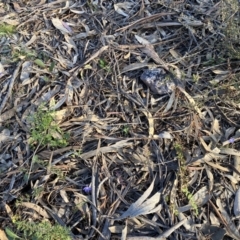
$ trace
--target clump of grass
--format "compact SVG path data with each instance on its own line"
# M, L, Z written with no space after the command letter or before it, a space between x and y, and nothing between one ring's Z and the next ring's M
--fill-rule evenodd
M67 146L68 142L69 136L68 134L64 134L60 128L56 123L54 120L54 111L46 109L43 105L38 108L38 109L36 113L30 118L29 119L31 126L30 134L31 136L29 141L32 146L36 145L54 147L63 147Z
M193 196L188 189L188 176L187 168L183 152L182 146L179 144L175 144L175 150L176 150L179 162L179 170L178 175L180 183L180 187L181 191L188 200L191 206L197 216L199 213L197 204L194 199Z
M0 37L3 36L8 35L12 35L15 31L15 26L7 24L0 24Z
M31 240L29 239L36 240L71 240L70 233L69 229L56 224L57 225L52 225L48 222L47 221L43 221L39 223L30 222L25 220L20 220L16 219L12 221L16 227L16 229L21 233L17 233L20 235L21 234L23 238L20 237L10 229L9 228L5 229L6 232L8 236L12 239L12 238L17 239L26 239Z

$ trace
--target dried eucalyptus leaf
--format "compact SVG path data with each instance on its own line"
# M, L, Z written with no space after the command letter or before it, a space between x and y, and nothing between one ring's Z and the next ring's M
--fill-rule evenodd
M160 192L155 193L151 198L147 199L153 190L154 184L156 177L155 177L153 181L149 187L139 199L129 207L130 208L119 217L115 219L117 220L121 220L125 218L129 218L138 216L139 215L148 214L154 212L155 212L161 209L161 205L156 205L159 203L161 194L160 193Z
M224 229L217 226L210 225L208 224L204 224L201 229L201 230L206 237L209 236L211 236L211 239L214 240L222 240L226 232Z
M234 205L234 212L235 216L239 216L240 214L240 187L236 192L235 196Z
M69 27L67 23L64 22L58 18L52 18L52 22L54 26L58 29L64 34L71 34L72 32L71 28Z
M227 212L223 207L221 202L219 198L216 201L216 203L218 207L220 212L221 212L222 216L225 220L227 224L227 227L228 233L231 237L232 236L237 239L240 239L240 235L235 225L232 221ZM236 212L238 212L237 210Z

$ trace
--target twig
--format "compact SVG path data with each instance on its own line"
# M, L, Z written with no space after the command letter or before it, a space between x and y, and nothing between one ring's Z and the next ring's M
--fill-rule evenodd
M12 91L12 90L15 80L16 79L22 64L22 61L20 62L19 63L13 74L12 78L10 80L9 87L7 93L2 102L0 106L0 114L1 114L5 106L8 99L9 98Z
M68 80L69 83L72 79L76 78L76 77L82 68L83 67L90 62L96 58L109 48L108 44L107 46L103 46L96 52L92 54L93 55L88 58L88 59L78 66L69 71L71 75L70 76Z
M145 17L142 18L133 22L128 25L123 27L116 30L115 31L115 32L122 31L126 31L127 29L136 25L139 25L141 23L151 22L155 20L156 19L160 18L167 15L173 15L176 13L172 13L168 12L166 13L157 13L157 14Z

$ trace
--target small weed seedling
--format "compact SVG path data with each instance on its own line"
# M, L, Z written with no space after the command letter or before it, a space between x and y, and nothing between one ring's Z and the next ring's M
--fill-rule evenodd
M13 34L15 31L15 27L13 25L5 24L0 24L0 37L2 36L9 35Z
M36 198L40 198L44 192L44 187L40 187L42 186L35 188L33 190L32 196L34 196Z
M68 143L69 134L64 134L58 125L55 123L54 118L54 111L48 110L47 110L42 106L40 106L35 114L30 118L31 127L31 131L30 145L33 145L32 146L36 144L43 146L56 147L65 147Z
M75 150L72 154L71 156L74 158L79 157L81 156L82 152L80 149L79 150Z
M179 170L178 175L180 183L180 187L181 191L188 200L192 207L192 210L193 208L195 214L198 215L198 207L196 202L194 201L193 196L189 191L188 188L187 184L188 182L187 169L183 152L182 146L179 144L175 144L175 149L177 153L179 164Z
M197 73L198 74L193 74L193 76L192 77L194 82L197 83L199 82L200 78L199 74Z
M49 222L45 221L38 223L31 222L24 220L15 219L13 222L19 232L18 234L20 234L21 232L22 237L20 237L10 229L6 228L5 230L8 236L12 239L24 239L45 240L71 240L70 233L68 229L59 225L51 225Z
M122 127L122 132L125 136L128 135L130 130L129 126L126 125Z
M12 61L19 61L19 59L28 59L35 58L36 56L36 52L32 50L30 50L25 47L17 47L12 50Z
M109 66L105 60L104 59L100 59L98 63L100 67L108 72L108 73L112 71L111 70Z

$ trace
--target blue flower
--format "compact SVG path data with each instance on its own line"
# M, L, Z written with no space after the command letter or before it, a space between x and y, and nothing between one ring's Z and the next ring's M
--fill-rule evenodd
M231 138L227 141L229 141L229 143L234 143L235 139L233 138Z
M83 190L86 194L90 194L92 190L92 188L87 186L83 188Z

